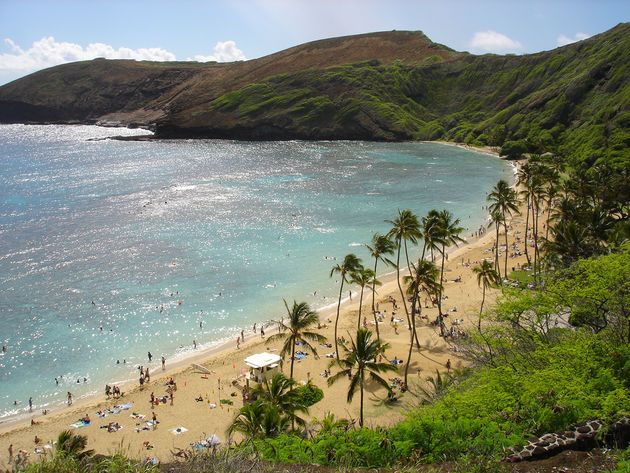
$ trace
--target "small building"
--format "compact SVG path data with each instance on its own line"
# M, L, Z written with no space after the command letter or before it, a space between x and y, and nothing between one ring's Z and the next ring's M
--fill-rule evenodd
M254 381L260 383L267 379L272 378L279 370L278 368L281 362L281 358L279 355L263 352L264 353L255 354L250 356L244 360L246 365L250 368L246 376L246 381Z

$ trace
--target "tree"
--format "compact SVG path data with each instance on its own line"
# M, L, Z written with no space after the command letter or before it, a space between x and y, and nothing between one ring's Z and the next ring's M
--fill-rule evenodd
M76 460L81 460L94 454L94 450L86 450L87 443L88 441L86 436L78 435L74 435L70 430L64 430L58 435L56 449L56 453L62 456L70 457Z
M487 287L493 287L501 284L501 280L498 274L489 261L482 260L481 264L472 269L477 276L478 285L482 286L482 298L478 323L478 329L481 330L481 320Z
M410 210L399 210L397 218L393 220L385 220L385 222L391 224L392 228L387 235L395 240L397 247L397 259L396 264L397 278L397 282L409 328L412 332L412 326L403 290L400 281L400 253L403 244L404 246L408 269L410 269L407 248L407 240L417 245L417 240L422 237L420 224L416 215ZM414 334L418 348L420 347L416 334Z
M333 267L330 272L330 278L336 273L339 273L340 277L340 287L338 303L334 328L335 348L336 358L339 359L338 342L338 322L340 314L340 307L344 282L347 282L347 277L350 272L357 271L361 266L361 260L354 254L346 255L342 264L338 264Z
M421 307L421 303L419 293L424 292L431 297L439 292L438 285L438 277L439 271L433 262L419 259L416 265L412 265L412 274L404 278L404 282L408 284L407 293L411 301L411 315L414 331L415 331L416 308ZM408 372L411 361L413 342L412 338L409 348L407 362L404 373L404 380L407 384ZM417 313L421 313L420 309Z
M394 262L387 258L387 255L393 255L395 251L396 246L388 237L377 232L373 235L371 245L365 245L374 259L374 274L377 275L377 266L379 261L382 261L385 265L395 266ZM374 279L372 285L372 312L376 328L377 338L380 338L378 320L376 316L375 299L375 284L376 279Z
M293 374L296 343L301 342L318 358L317 349L310 344L310 340L314 340L319 343L324 342L327 338L316 332L309 331L310 328L317 324L319 320L318 314L310 309L309 305L305 302L298 303L294 300L292 307L290 309L285 299L283 300L287 313L287 323L284 322L284 318L280 321L274 321L278 328L278 333L270 336L268 341L285 340L279 356L283 358L289 353L291 357L290 372L290 377L293 378Z
M308 408L304 403L298 392L294 389L298 384L291 378L287 378L283 373L278 373L270 379L266 379L252 390L252 397L256 397L264 403L269 405L276 409L279 414L288 418L291 423L296 423L303 426L306 422L296 414L299 413L308 413Z
M441 263L440 278L438 301L438 308L441 333L443 334L442 305L443 280L446 251L447 246L454 245L456 246L460 242L466 241L459 236L465 229L459 225L461 220L457 219L453 219L452 213L447 210L443 210L439 212L438 227L437 232L439 241L441 245L441 253L442 259Z
M507 224L508 216L510 216L514 213L519 213L518 204L518 195L516 191L510 187L507 181L500 179L497 183L488 196L487 199L490 203L489 209L491 213L497 212L501 212L505 235L505 257L504 276L507 277L507 267L509 251L508 238L508 231ZM497 236L497 260L498 258L498 234Z
M288 429L290 422L288 417L280 415L278 408L262 400L258 400L254 402L246 404L240 409L227 430L227 434L231 435L235 432L240 432L251 440L258 438L267 438L274 437Z
M520 159L527 151L527 145L521 140L517 141L506 141L503 145L500 150L500 156L506 156L508 159L513 160Z
M340 379L350 377L350 383L347 396L347 403L351 402L358 388L360 392L360 410L359 425L364 426L364 392L366 380L368 378L390 391L389 383L378 374L391 371L397 371L397 367L389 363L377 363L378 358L389 348L389 344L384 344L380 339L372 340L372 333L363 327L357 331L356 340L350 339L351 349L344 346L345 358L332 361L329 366L338 365L342 370L328 379L329 386Z
M357 329L360 328L361 319L362 311L362 303L363 299L364 289L366 285L370 285L374 288L375 285L382 285L382 283L378 280L376 278L375 272L368 268L364 268L357 271L351 272L351 280L348 282L351 284L355 284L359 285L361 289L360 294L360 300L357 323Z
M498 211L496 210L491 212L490 217L490 222L489 226L494 224L496 232L495 243L494 267L497 272L500 278L501 276L499 261L499 229L503 222L503 215Z

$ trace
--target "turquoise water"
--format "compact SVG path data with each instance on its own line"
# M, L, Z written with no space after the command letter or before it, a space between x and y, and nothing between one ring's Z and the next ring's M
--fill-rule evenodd
M367 258L363 245L375 231L388 231L383 219L394 218L398 208L408 208L422 216L431 208L452 210L473 233L485 219L482 209L487 191L500 178L512 178L512 168L497 158L444 145L415 143L323 142L242 142L211 140L142 142L91 139L145 132L84 126L40 126L0 125L0 342L8 348L0 356L0 421L24 413L31 395L37 410L62 404L69 389L76 399L102 390L105 383L136 378L138 364L148 365L147 352L152 351L154 367L162 354L170 361L191 352L194 339L200 349L236 337L241 329L283 315L282 299L306 301L318 308L334 303L338 286L328 275L331 267L350 251Z

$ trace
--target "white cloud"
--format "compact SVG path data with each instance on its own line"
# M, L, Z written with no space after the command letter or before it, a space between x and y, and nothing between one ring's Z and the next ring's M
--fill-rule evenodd
M4 40L12 52L0 54L0 77L5 81L14 79L29 73L48 67L69 62L93 59L99 57L111 59L132 59L139 60L172 61L176 59L175 54L160 48L146 48L134 49L123 47L116 49L109 45L101 43L91 43L85 48L78 44L66 42L58 42L51 36L35 41L29 49L23 50L9 38Z
M580 32L579 32L575 34L574 38L570 38L564 35L560 35L557 39L557 45L559 46L563 46L579 41L586 39L590 37L590 35Z
M472 49L488 51L489 52L499 52L522 49L522 44L500 33L490 30L483 32L476 32L470 44Z
M218 62L228 62L240 60L246 60L244 53L239 49L236 46L234 41L229 40L224 42L217 42L214 48L214 54L209 56L195 55L193 59L189 58L188 60L193 60L201 62L217 61Z

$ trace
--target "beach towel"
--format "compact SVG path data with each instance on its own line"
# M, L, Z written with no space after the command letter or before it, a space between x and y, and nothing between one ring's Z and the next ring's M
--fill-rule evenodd
M115 405L114 408L124 410L130 409L132 406L132 404L130 403L127 404Z
M130 415L131 418L138 419L144 419L145 417L145 415L133 413L133 414Z
M81 420L77 422L69 425L74 428L81 428L87 426L91 424L91 422L89 422L87 423Z
M179 435L189 430L188 429L180 426L180 427L173 429L168 430L175 435Z

